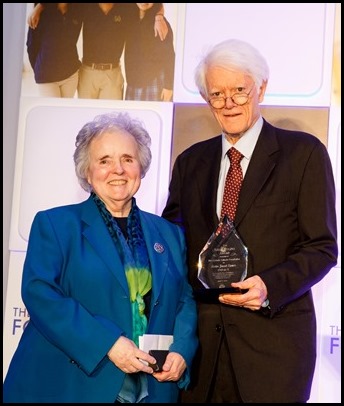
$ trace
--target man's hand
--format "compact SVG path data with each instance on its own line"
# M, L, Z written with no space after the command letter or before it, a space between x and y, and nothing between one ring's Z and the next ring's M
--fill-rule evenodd
M240 282L232 283L231 286L236 288L243 289L248 289L247 293L241 294L237 294L225 293L219 295L219 301L224 304L229 305L246 308L254 311L259 310L267 298L267 288L264 282L257 274L251 277Z

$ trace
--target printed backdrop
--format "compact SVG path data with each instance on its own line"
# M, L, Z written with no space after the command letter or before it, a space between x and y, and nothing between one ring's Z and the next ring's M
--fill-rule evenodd
M12 210L8 250L9 254L8 281L4 325L4 350L3 373L5 377L10 360L30 316L21 300L20 291L21 276L30 226L35 213L44 208L83 200L85 196L76 181L72 159L76 134L83 124L98 114L112 110L125 110L143 119L152 137L153 162L137 197L139 206L143 209L160 214L166 201L170 171L176 155L192 143L218 134L219 130L211 114L198 93L193 82L193 70L201 54L209 46L226 38L237 37L252 43L265 55L270 66L271 76L263 106L263 114L268 120L281 127L305 130L318 136L328 148L334 168L337 191L337 213L339 225L341 216L340 133L340 46L339 23L340 9L338 3L288 3L232 4L208 3L202 4L180 3L164 3L166 16L174 33L174 44L176 55L173 102L147 102L104 100L40 98L27 57L25 44L26 32L23 41L23 70L19 114ZM340 282L341 256L338 265L313 289L318 321L318 357L310 403L341 403L341 299ZM27 2L27 14L34 5ZM341 236L339 227L339 248L341 245ZM16 30L12 24L8 29Z

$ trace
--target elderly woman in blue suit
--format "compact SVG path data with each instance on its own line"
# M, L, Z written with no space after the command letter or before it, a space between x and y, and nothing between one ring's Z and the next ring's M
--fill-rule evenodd
M180 390L186 388L189 382L189 371L198 343L196 332L196 307L187 278L185 242L179 227L156 215L139 210L134 197L151 163L150 137L140 121L123 112L100 115L82 127L77 136L74 155L75 169L80 185L91 194L85 202L50 209L37 213L32 224L22 278L22 297L31 318L11 361L2 392L4 402L51 403L163 403L177 402ZM144 334L173 335L173 340L161 372L154 372L149 363L154 364L156 359L139 348L139 337Z

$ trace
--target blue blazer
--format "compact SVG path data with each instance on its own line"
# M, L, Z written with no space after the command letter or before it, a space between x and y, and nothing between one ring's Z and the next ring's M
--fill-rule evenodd
M22 283L22 297L30 316L30 321L23 333L18 347L12 359L4 384L3 402L88 403L114 403L126 375L108 359L107 352L121 335L132 338L132 321L128 287L122 262L101 216L91 196L83 203L54 208L40 212L35 217L32 225L24 267ZM182 354L186 361L188 368L178 383L174 382L159 383L153 376L148 374L149 403L176 402L180 388L185 388L189 381L189 369L197 347L196 326L197 314L191 288L187 281L186 254L183 234L178 227L156 215L140 211L140 217L150 260L153 282L151 307L147 333L174 335L174 341L169 350Z

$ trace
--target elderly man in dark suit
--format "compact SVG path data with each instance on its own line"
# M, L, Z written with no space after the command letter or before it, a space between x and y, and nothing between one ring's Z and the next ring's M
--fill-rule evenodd
M195 76L197 87L222 129L222 134L191 146L177 157L173 170L168 201L162 216L184 227L188 247L189 277L196 293L202 286L197 276L199 254L222 217L221 211L226 175L229 165L227 151L234 147L241 155L241 169L243 177L235 216L232 220L239 235L248 250L247 278L231 285L247 293L220 293L213 301L198 299L198 324L200 343L199 352L194 365L191 386L182 396L182 402L207 403L304 403L309 399L316 359L316 318L311 288L317 283L335 266L338 254L335 206L335 187L331 164L326 147L313 135L297 131L289 131L274 127L263 118L260 111L269 77L268 65L259 52L248 43L237 40L229 40L216 45L197 66Z

